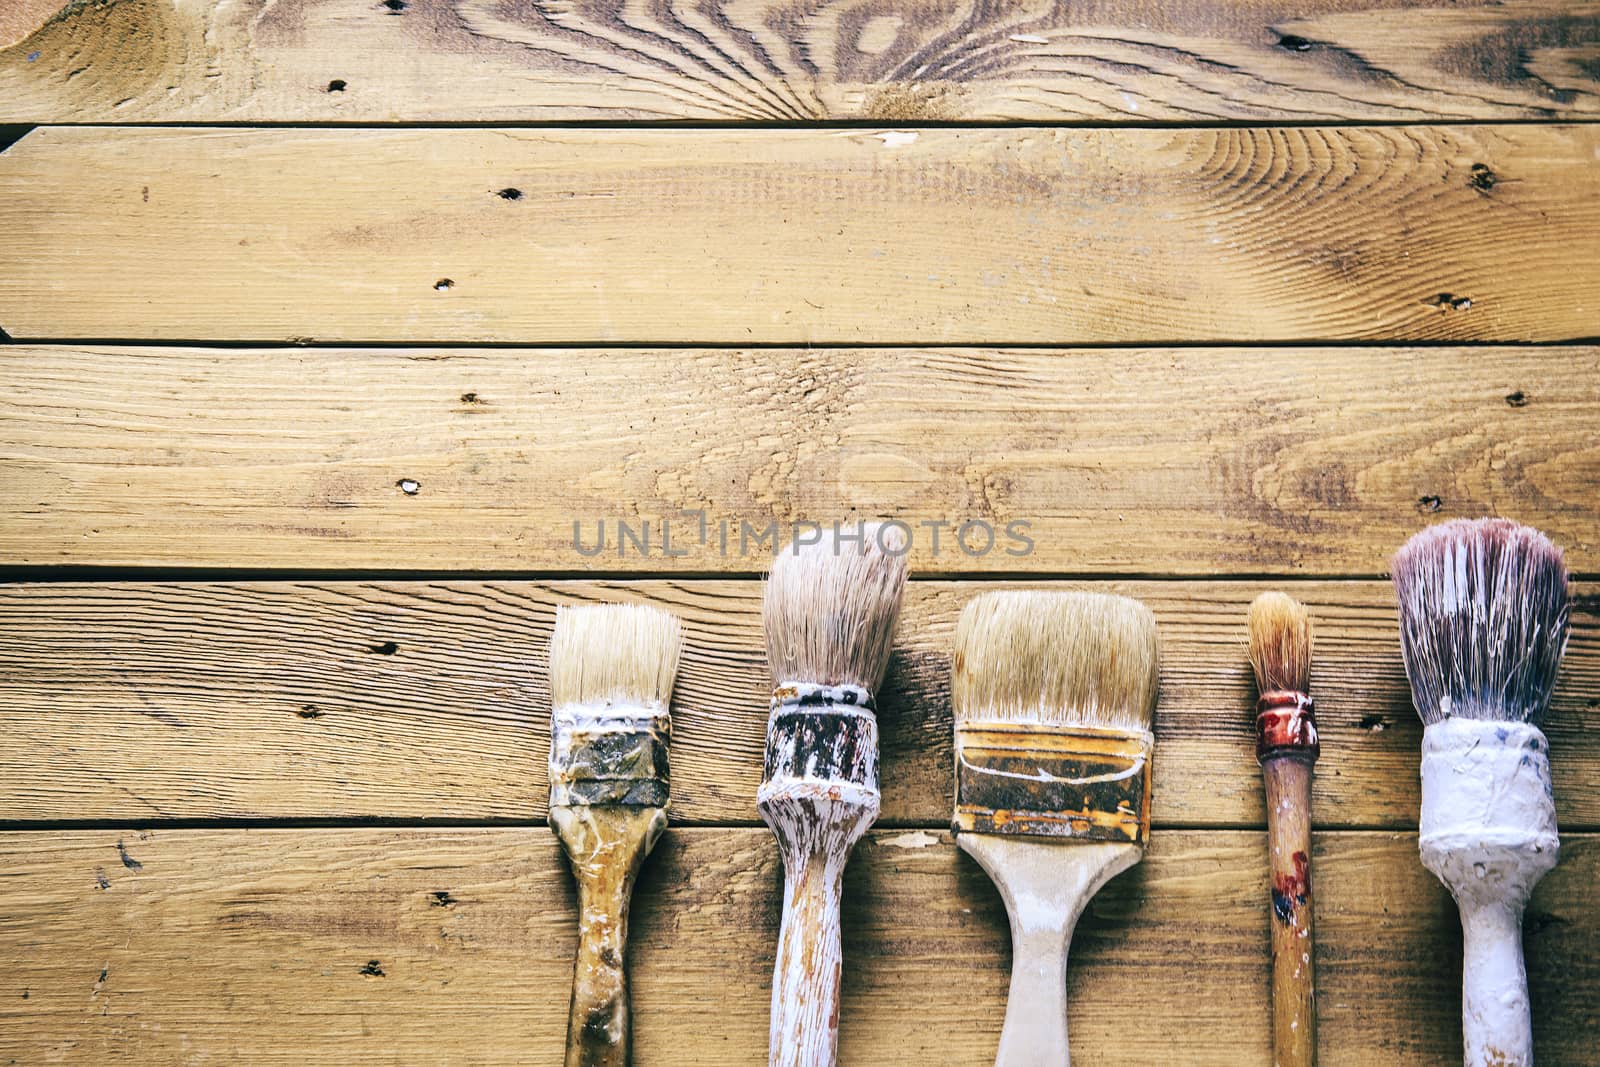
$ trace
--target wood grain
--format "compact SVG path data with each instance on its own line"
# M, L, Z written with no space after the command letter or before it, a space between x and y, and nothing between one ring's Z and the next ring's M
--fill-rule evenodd
M1600 279L1600 125L1491 127L903 130L446 130L39 128L0 156L0 329L17 339L486 342L933 343L1393 340L1559 341L1594 337Z
M571 881L548 830L464 831L371 830L6 834L0 840L0 954L9 961L0 991L0 1059L22 1063L209 1063L560 1064L574 935ZM1085 1064L1226 1066L1268 1063L1268 953L1264 839L1258 832L1156 833L1146 860L1102 890L1077 929L1067 987L1075 1050ZM989 880L941 834L874 832L858 851L847 876L841 1062L992 1064L1009 969L1005 915ZM631 959L638 1063L746 1066L762 1060L781 881L772 835L754 830L671 831L646 869L636 897ZM1459 1063L1459 930L1449 896L1420 865L1412 836L1342 832L1318 837L1322 1065ZM1589 1065L1600 1026L1600 924L1589 890L1600 871L1600 838L1568 834L1560 866L1540 886L1525 924L1540 1065Z
M966 0L899 5L841 0L799 6L779 0L705 0L696 4L619 6L595 0L522 4L496 0L116 0L92 0L0 54L0 122L517 120L1071 120L1126 121L1533 118L1596 113L1600 21L1595 4L1545 0L1438 2L1431 0L1267 0L1222 4L1191 0L1152 5L1134 0L989 4ZM37 17L0 42L19 38L63 2L45 0Z
M1393 550L1424 523L1455 516L1508 515L1539 526L1564 546L1577 572L1600 573L1600 440L1600 347L1531 349L605 351L120 349L13 345L3 349L7 389L0 396L0 560L7 564L308 569L761 573L772 548L759 540L770 524L882 516L912 526L912 573L1381 575ZM1033 550L1005 534L1019 520Z
M676 823L755 823L768 686L759 621L759 584L753 581L553 583L73 583L0 586L0 705L10 710L0 740L0 821L93 820L131 825L203 818L543 820L548 792L546 650L555 605L604 598L656 603L681 615L687 640L674 705L672 816ZM1261 776L1254 757L1254 687L1245 651L1247 605L1262 586L1256 582L1107 582L1092 587L1141 597L1155 610L1161 627L1163 664L1153 787L1153 820L1160 827L1265 826ZM1306 582L1288 588L1311 609L1319 637L1313 681L1324 748L1315 779L1315 816L1323 827L1416 827L1421 727L1409 704L1390 589L1383 582ZM948 659L956 616L969 597L998 583L911 582L881 713L883 822L901 826L948 826L953 778ZM1547 722L1559 815L1565 830L1600 828L1600 748L1595 744L1600 688L1600 627L1594 583L1579 583L1571 644Z

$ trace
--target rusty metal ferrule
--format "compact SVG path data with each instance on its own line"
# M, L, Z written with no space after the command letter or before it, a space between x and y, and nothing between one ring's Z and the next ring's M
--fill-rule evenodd
M602 704L565 706L553 710L549 765L551 806L620 805L666 808L669 798L670 764L668 750L671 728L670 714L665 706L624 706Z
M1257 703L1257 753L1258 762L1279 754L1292 755L1311 762L1317 760L1320 749L1314 714L1314 700L1309 694L1296 691L1280 690L1261 693Z
M958 831L1145 843L1149 832L1150 761L1154 736L1099 728L1005 722L962 723L955 729L956 791L952 829Z

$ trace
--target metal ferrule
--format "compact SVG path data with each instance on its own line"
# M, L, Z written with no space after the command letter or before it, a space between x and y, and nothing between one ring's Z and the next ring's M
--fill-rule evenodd
M852 685L830 686L801 682L784 682L773 691L764 759L764 781L769 784L789 781L851 784L875 792L878 788L878 729L872 693L864 688Z
M552 717L552 741L549 761L551 806L616 804L643 807L667 807L669 796L669 763L670 715L665 707L610 705L574 705L556 709Z
M955 730L956 794L952 828L957 832L979 832L1142 843L1148 840L1152 734L1093 728L1010 722L963 723Z
M1257 701L1257 761L1278 755L1289 755L1315 762L1320 752L1319 740L1314 717L1314 702L1311 696L1300 691L1281 690L1262 693Z

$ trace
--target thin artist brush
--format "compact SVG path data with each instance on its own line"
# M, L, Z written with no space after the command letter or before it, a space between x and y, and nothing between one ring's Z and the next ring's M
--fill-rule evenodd
M1313 1067L1316 1056L1316 1030L1311 863L1311 796L1313 767L1320 750L1309 683L1313 644L1311 621L1304 606L1281 592L1264 592L1249 608L1249 655L1260 695L1256 706L1257 756L1262 769L1267 806L1271 902L1273 1057L1275 1067Z

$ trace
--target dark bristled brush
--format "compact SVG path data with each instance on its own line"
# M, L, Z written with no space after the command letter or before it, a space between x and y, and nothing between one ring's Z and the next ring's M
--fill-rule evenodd
M1531 1016L1521 938L1522 915L1536 882L1557 863L1559 849L1547 741L1538 726L1548 706L1568 637L1568 576L1560 550L1538 531L1504 519L1448 521L1417 534L1400 549L1393 562L1404 660L1415 707L1423 722L1420 850L1423 863L1445 884L1458 903L1463 933L1463 1036L1466 1067L1528 1067L1533 1061Z

